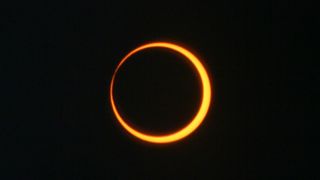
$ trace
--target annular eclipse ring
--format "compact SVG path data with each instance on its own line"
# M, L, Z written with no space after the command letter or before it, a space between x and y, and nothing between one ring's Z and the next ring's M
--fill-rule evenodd
M117 66L112 76L110 87L110 101L113 112L117 120L124 129L129 133L135 137L141 140L152 143L169 143L177 141L182 139L186 137L196 130L200 125L203 121L208 112L210 105L211 101L212 91L210 80L207 71L204 66L199 59L195 55L185 48L179 45L167 42L152 42L138 47L127 54L120 62ZM174 51L180 54L190 61L200 78L201 82L202 93L200 106L198 108L196 115L191 119L187 125L175 132L163 135L159 135L147 134L140 131L132 127L128 124L124 118L120 113L117 107L114 97L114 88L115 78L119 70L125 61L138 52L152 48L160 48L169 49Z

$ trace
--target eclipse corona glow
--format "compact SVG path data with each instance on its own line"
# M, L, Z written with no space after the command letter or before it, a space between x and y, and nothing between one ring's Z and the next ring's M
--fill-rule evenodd
M110 89L110 98L112 109L114 113L116 118L122 127L132 135L137 138L144 141L152 143L168 143L177 141L182 139L189 135L198 128L203 121L209 109L211 100L211 88L210 79L207 72L205 68L199 59L192 53L188 50L181 46L172 43L166 42L153 42L138 47L127 54L120 62L117 66L111 80ZM189 124L177 131L169 134L163 135L150 134L146 134L130 126L119 112L117 108L116 103L114 99L114 84L117 73L123 63L136 53L150 48L160 48L169 49L174 51L184 56L188 60L189 60L197 72L199 74L202 86L202 97L200 106L195 116L191 119Z

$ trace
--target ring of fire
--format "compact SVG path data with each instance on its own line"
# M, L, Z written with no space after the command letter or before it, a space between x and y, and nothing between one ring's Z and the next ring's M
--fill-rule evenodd
M110 98L112 109L114 113L116 118L122 127L132 135L144 141L155 143L168 143L172 142L177 141L187 136L197 129L203 121L209 109L211 100L211 86L209 77L207 72L205 68L199 59L193 54L188 50L182 47L172 43L164 42L153 42L138 47L127 54L120 62L117 66L112 77L110 87ZM126 122L119 112L116 105L114 98L114 84L116 75L122 64L127 60L133 55L138 52L150 48L164 48L172 50L182 55L188 59L193 65L200 77L202 86L202 94L201 103L199 108L196 114L190 122L189 124L177 131L166 135L158 135L146 134L135 129L130 126Z

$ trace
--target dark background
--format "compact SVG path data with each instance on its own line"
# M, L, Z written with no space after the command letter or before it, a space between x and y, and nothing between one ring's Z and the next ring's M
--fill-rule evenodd
M312 122L319 120L315 117L318 92L318 73L315 55L319 47L317 39L318 31L316 27L319 22L314 5L308 2L288 1L242 1L232 0L205 2L175 2L153 1L146 2L104 1L97 0L89 1L68 1L15 2L1 7L1 40L4 47L1 52L1 84L3 111L1 121L1 156L0 179L76 179L180 179L316 179L318 167L317 154L318 136ZM165 145L155 145L142 142L128 135L118 124L110 108L108 93L112 74L117 64L126 53L137 46L152 41L170 41L186 46L201 58L210 72L214 89L214 100L209 113L203 124L190 136L176 143ZM118 82L118 99L122 109L136 126L150 132L164 133L173 131L188 122L188 117L192 116L199 101L199 88L196 75L185 61L171 52L162 52L152 50L135 56L122 70Z

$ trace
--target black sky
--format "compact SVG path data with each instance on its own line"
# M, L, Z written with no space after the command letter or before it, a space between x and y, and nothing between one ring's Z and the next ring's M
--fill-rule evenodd
M2 86L1 86L4 115L1 119L1 158L0 179L76 179L274 179L316 179L316 156L317 136L309 120L315 120L319 73L314 63L316 51L319 47L315 39L318 33L315 26L320 22L313 5L296 1L236 1L174 2L152 1L148 2L100 1L70 1L16 2L2 8L5 15L1 16L4 47L1 58ZM184 45L192 50L204 61L213 79L214 93L214 102L204 123L189 137L174 144L154 145L142 142L131 137L118 125L110 107L108 93L111 76L118 62L127 52L140 45L151 41L169 41ZM172 131L187 123L186 119L194 114L194 108L199 102L199 89L196 75L186 63L172 53L158 50L145 52L133 57L131 63L126 64L119 80L119 100L126 115L137 121L130 122L146 131L162 133Z

